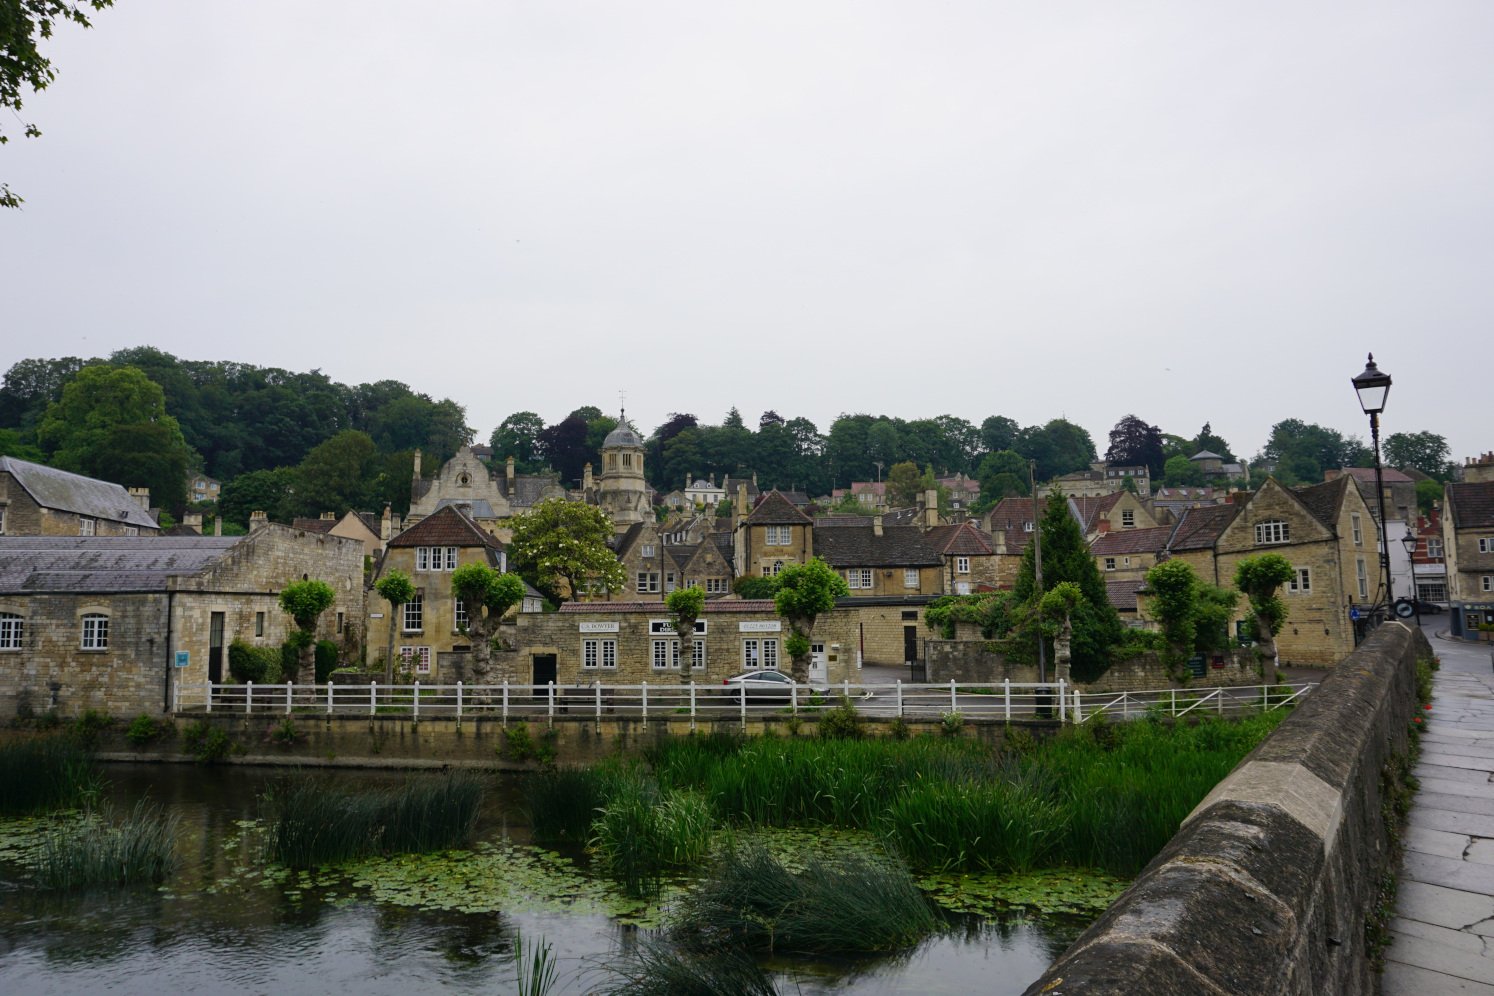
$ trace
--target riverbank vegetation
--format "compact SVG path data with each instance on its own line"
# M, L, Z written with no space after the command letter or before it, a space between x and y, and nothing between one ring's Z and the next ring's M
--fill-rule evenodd
M178 818L168 814L159 806L141 799L129 813L120 818L108 806L89 811L78 821L54 831L45 839L32 871L37 884L46 889L79 889L161 882L175 866L174 845L178 824Z
M102 784L102 779L85 748L73 737L64 732L49 735L13 740L0 745L0 815L16 816L77 806L96 796Z

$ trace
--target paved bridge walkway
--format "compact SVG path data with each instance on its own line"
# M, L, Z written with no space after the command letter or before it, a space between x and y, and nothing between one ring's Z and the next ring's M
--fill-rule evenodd
M1415 772L1420 784L1406 834L1393 935L1382 983L1382 996L1494 996L1494 669L1491 665L1490 645L1440 639L1435 633L1446 628L1446 616L1428 616L1423 627L1443 664L1435 679L1432 720L1422 740L1421 759Z

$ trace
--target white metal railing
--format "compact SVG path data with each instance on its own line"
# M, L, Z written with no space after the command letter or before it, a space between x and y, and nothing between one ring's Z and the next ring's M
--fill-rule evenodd
M689 722L735 719L813 716L848 700L867 718L937 719L954 712L964 719L1004 721L1052 718L1080 724L1100 715L1121 721L1153 716L1182 717L1191 713L1238 714L1291 706L1317 683L1148 690L1106 693L1086 692L1062 682L1028 683L1005 680L998 683L920 683L866 684L847 681L815 689L799 684L771 695L755 689L744 694L735 686L688 683L548 685L380 684L176 684L173 697L176 711L259 715L286 714L358 715L456 719L457 724L468 718L537 719L631 717L643 721L689 717Z

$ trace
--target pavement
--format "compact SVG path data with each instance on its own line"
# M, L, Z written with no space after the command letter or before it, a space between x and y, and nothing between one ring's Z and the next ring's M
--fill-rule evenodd
M1432 616L1422 625L1442 664L1435 676L1433 706L1415 774L1420 784L1408 822L1394 919L1381 990L1382 996L1452 996L1456 994L1494 996L1494 828L1494 663L1489 646L1445 639L1446 622Z

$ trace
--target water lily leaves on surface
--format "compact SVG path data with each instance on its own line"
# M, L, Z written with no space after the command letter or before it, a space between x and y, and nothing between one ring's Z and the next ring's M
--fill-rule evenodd
M1059 869L1019 874L943 874L928 876L919 880L920 885L936 903L950 911L988 916L1014 910L1024 910L1046 915L1074 915L1095 916L1104 911L1128 885L1130 881L1090 870Z

